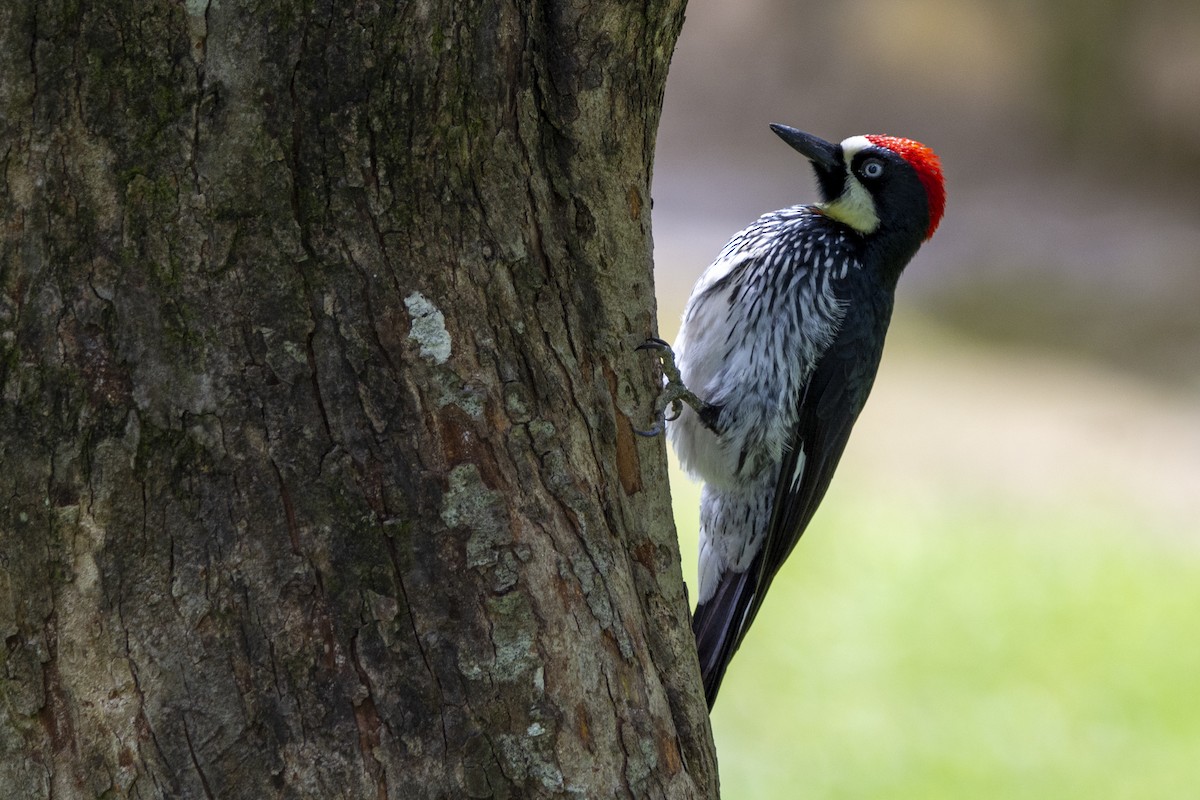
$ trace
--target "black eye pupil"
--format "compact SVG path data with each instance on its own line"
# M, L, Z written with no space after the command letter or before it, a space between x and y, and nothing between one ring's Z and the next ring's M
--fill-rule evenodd
M867 177L879 177L883 171L883 166L879 161L873 160L865 162L863 169L863 174Z

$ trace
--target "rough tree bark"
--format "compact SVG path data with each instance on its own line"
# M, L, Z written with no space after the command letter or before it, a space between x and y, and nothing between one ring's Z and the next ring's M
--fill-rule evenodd
M663 442L633 435L648 419L656 373L632 348L655 327L648 186L661 95L685 0L393 3L24 0L0 7L0 767L5 798L714 797L715 763L695 662L666 486Z

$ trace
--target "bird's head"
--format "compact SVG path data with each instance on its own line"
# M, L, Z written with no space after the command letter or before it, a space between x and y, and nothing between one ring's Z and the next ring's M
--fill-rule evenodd
M772 130L788 144L810 160L816 173L822 198L819 208L827 215L866 235L873 234L882 227L898 232L919 231L925 241L931 238L943 216L946 197L942 169L937 155L928 147L910 139L879 135L852 136L837 145L785 125L771 124Z

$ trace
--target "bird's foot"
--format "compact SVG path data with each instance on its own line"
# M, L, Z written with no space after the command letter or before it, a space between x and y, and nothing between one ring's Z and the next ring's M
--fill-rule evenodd
M655 402L655 424L648 430L634 430L640 435L650 437L657 436L665 431L666 423L677 419L682 412L684 403L692 407L699 415L706 426L711 427L710 420L714 420L719 408L703 400L688 388L683 381L671 346L664 340L657 338L649 338L635 349L640 350L657 350L656 356L660 359L663 373L667 382ZM669 407L670 415L666 414Z

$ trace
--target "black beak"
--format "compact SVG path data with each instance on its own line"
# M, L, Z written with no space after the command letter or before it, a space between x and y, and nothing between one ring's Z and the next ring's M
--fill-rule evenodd
M831 172L842 169L841 144L833 144L817 137L785 125L772 123L770 127L781 139L808 159L817 167L819 173Z

